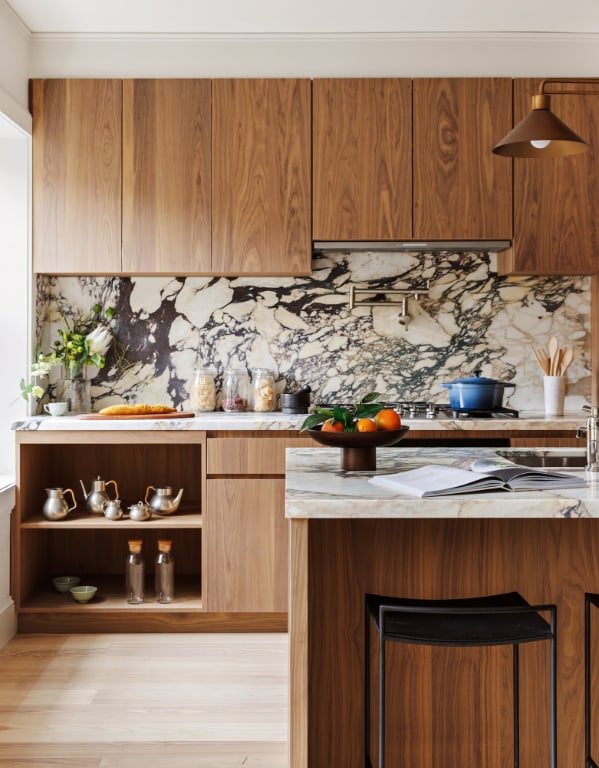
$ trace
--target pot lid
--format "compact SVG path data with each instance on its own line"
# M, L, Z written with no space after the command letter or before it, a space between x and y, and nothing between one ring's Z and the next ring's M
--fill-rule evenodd
M516 386L512 383L502 382L501 381L481 376L481 370L475 370L473 376L465 377L449 382L442 384L443 387L459 384L486 386L491 385Z

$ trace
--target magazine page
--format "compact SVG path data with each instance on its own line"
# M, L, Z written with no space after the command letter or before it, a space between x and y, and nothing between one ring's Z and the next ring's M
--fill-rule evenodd
M558 472L545 469L537 469L519 465L507 459L498 456L479 459L471 457L455 462L453 466L463 469L468 468L476 472L499 478L513 489L524 490L532 490L542 488L560 488L575 487L587 484L585 480L572 474Z
M501 479L451 465L427 465L419 468L398 473L379 475L370 478L370 482L378 485L385 486L397 491L421 497L426 497L476 492L488 490L508 490Z

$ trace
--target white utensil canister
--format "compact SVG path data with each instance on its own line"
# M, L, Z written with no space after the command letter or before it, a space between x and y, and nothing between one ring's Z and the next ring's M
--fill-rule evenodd
M566 376L544 376L544 394L545 416L562 416L564 412L564 404L566 388Z

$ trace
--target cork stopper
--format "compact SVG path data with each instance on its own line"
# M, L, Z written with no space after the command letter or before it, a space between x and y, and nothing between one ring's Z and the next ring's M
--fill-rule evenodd
M158 540L158 550L161 552L171 552L172 542L171 540Z
M132 553L137 553L141 552L142 548L142 541L140 540L130 540L128 541L129 551Z

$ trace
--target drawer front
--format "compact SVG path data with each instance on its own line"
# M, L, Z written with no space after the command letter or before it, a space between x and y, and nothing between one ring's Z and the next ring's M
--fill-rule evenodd
M209 438L207 442L207 475L285 475L285 448L290 447L317 447L316 443L310 438L301 438L295 439L271 437L267 438Z

